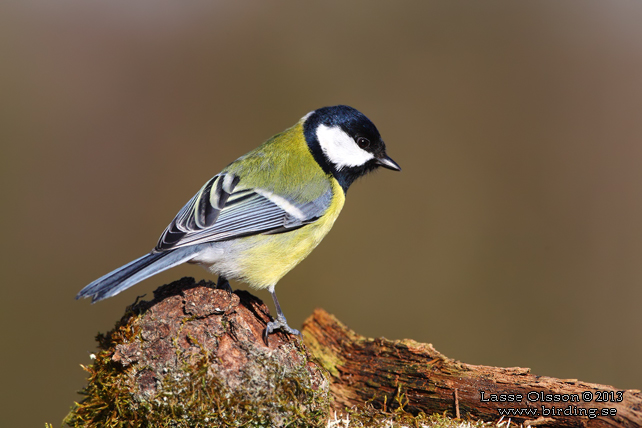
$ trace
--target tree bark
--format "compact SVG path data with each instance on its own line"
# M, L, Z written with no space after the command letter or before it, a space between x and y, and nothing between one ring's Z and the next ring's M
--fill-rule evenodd
M429 345L409 340L394 341L366 338L349 329L323 310L316 310L303 326L303 339L280 332L270 335L268 345L263 340L263 330L270 319L267 306L245 291L228 292L214 289L216 284L185 278L156 289L153 300L134 303L110 332L98 336L99 350L86 370L89 374L88 384L82 393L85 397L67 416L64 423L73 427L185 426L190 427L227 426L326 426L331 406L344 413L349 406L349 420L356 426L390 426L392 419L405 427L424 425L432 413L497 422L501 418L500 409L534 413L506 415L504 419L533 426L572 427L642 427L642 394L636 390L621 391L609 386L533 375L525 368L498 368L465 364L446 357Z
M401 405L411 413L440 413L488 421L499 421L501 409L514 409L532 413L505 415L504 419L532 426L569 427L642 427L642 393L638 390L619 390L614 387L583 382L573 379L559 379L531 374L528 368L500 368L466 364L446 357L434 349L432 345L419 343L412 340L391 341L383 338L371 339L358 335L325 311L318 309L304 323L302 334L309 349L330 374L331 391L338 409L371 403L378 408L390 410Z

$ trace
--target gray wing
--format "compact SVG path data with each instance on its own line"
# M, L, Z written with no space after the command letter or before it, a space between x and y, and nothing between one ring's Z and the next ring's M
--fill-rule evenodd
M314 221L323 215L329 207L332 197L332 189L328 186L328 191L314 201L303 204L263 189L239 186L240 178L229 173L222 173L212 178L180 211L161 236L155 250L156 252L203 243L221 241L257 234L281 233L301 227Z

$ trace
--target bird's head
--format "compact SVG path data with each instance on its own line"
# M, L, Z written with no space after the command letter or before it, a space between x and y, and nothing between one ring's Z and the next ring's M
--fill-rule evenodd
M316 161L326 173L332 174L340 183L345 192L356 179L380 167L400 171L400 166L386 154L386 147L376 127L367 117L357 110L349 106L339 105L330 107L324 107L308 113L303 119L303 128L306 141Z

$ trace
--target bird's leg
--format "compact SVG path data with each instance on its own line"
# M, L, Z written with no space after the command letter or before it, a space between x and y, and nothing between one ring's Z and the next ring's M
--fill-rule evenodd
M264 334L264 340L267 345L268 341L268 336L273 332L278 329L280 329L285 332L295 335L300 336L300 332L297 330L290 327L287 323L287 321L282 311L276 295L275 293L274 286L270 286L268 289L273 299L276 308L277 316L274 321L268 322Z
M230 285L228 280L222 275L219 275L218 281L217 282L216 289L226 290L230 295L233 291Z

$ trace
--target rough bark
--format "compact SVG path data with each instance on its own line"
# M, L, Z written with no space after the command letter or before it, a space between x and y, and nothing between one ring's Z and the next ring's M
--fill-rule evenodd
M536 409L537 416L505 416L526 426L573 427L642 427L642 395L639 390L618 390L614 387L583 382L573 379L559 379L531 374L528 368L501 368L467 364L448 358L435 350L431 344L424 344L409 340L394 341L366 338L355 333L325 311L318 309L305 321L302 333L306 344L330 374L331 390L337 408L359 406L367 402L377 407L391 409L403 401L405 410L415 413L447 412L451 417L459 413L462 417L494 421L500 420L499 408ZM501 400L500 394L512 394L515 400L521 395L521 401L492 401L493 397ZM549 410L551 414L543 415L542 407ZM596 412L596 417L589 416L589 412Z

